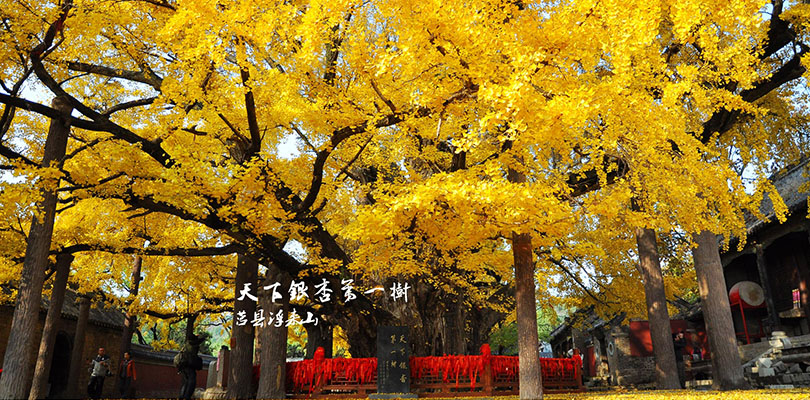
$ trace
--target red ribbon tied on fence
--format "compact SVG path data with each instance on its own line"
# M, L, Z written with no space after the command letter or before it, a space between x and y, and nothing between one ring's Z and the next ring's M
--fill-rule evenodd
M464 378L469 379L470 389L474 390L476 383L489 365L493 382L517 382L519 377L519 359L515 356L492 356L488 344L481 346L481 355L447 355L439 357L410 357L409 363L412 383L416 387L421 382L433 382L440 381L444 383L455 381L455 388L459 387ZM328 359L323 357L323 350L319 349L313 359L287 363L287 387L289 392L298 393L312 393L316 389L325 385L350 386L369 384L376 381L377 365L377 358L338 358ZM540 358L540 364L544 386L559 388L580 388L579 374L582 364L581 356L570 358ZM258 368L253 372L258 374Z

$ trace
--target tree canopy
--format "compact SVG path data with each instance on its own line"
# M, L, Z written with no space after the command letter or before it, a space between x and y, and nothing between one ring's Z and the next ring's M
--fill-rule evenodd
M757 213L762 196L769 196L782 214L786 210L767 178L773 166L793 162L801 153L785 151L808 142L805 130L791 128L803 120L809 5L799 3L785 10L782 1L491 1L291 1L165 0L65 1L4 1L0 13L0 104L0 164L8 172L0 187L0 281L13 284L19 273L27 229L41 187L59 188L59 207L52 252L80 252L71 280L85 291L101 290L125 304L121 283L131 267L127 253L149 256L141 298L127 306L133 311L180 318L186 308L218 314L231 299L236 252L246 253L293 276L352 276L369 286L392 276L417 277L435 290L466 294L468 303L496 307L511 276L510 234L532 233L540 291L561 293L566 284L584 289L581 270L565 273L566 262L586 262L598 282L622 285L632 276L631 228L645 227L664 232L710 232L745 237L744 210ZM70 121L72 128L65 162L44 169L39 166L48 118ZM66 97L75 111L67 116L46 104L54 96ZM510 180L509 170L525 175L525 182Z

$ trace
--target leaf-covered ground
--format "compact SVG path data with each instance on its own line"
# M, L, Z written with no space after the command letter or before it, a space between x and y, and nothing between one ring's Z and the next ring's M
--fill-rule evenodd
M679 390L675 391L614 391L608 392L572 394L555 394L547 395L543 398L550 400L644 400L738 400L810 400L810 389L800 389L780 390L770 389L767 390L726 391L724 392L712 391ZM511 400L517 400L517 397L507 397Z
M764 390L726 391L722 392L712 391L679 390L675 391L614 391L583 393L549 394L544 396L544 400L810 400L810 389L795 389L783 390L769 389ZM518 396L493 397L493 400L519 400ZM432 400L479 400L484 398L462 398L434 399Z

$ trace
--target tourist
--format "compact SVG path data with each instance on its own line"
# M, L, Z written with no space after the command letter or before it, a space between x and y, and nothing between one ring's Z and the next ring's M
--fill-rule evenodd
M196 371L202 369L203 360L198 354L199 348L204 339L192 334L186 337L186 342L183 347L182 351L177 354L174 359L174 364L181 376L181 381L180 398L185 399L191 399L193 395L196 385Z
M118 371L119 381L119 387L121 398L131 398L132 384L136 379L136 372L134 363L129 352L125 352Z
M87 390L90 398L100 398L102 393L104 380L106 376L111 376L110 367L110 357L106 355L106 350L102 347L98 349L98 355L91 361L91 366L90 371L91 375Z

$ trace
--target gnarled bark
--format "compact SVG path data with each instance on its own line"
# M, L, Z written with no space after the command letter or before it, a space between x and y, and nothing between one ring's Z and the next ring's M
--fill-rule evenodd
M79 381L80 372L83 367L83 355L86 329L89 318L89 312L91 304L90 298L81 295L77 300L79 304L79 313L76 325L76 328L69 372L68 387L66 393L68 397L79 398L83 397L83 393L80 389Z
M520 234L512 232L512 248L515 272L516 302L516 317L518 336L520 399L525 400L543 399L542 377L539 359L539 342L537 328L537 319L534 276L535 270L533 258L532 238L529 233ZM517 183L526 183L526 175L509 167L507 174L508 182Z
M530 234L512 234L512 246L515 268L516 300L516 316L518 332L520 399L525 400L543 399L543 393L542 378L539 359L539 342L537 328L537 320L535 294L533 253Z
M55 342L62 310L68 278L70 271L70 266L74 257L71 255L61 255L57 257L56 268L56 273L52 289L50 301L45 323L42 334L31 390L29 394L29 399L34 400L40 398L44 398L48 395L47 390L48 375L50 370L53 357L53 350Z
M0 376L0 399L18 399L27 397L34 361L30 352L35 336L30 333L34 331L39 315L45 274L53 231L57 197L55 190L42 189L43 200L37 204L37 211L32 219L18 293L2 367L3 372ZM65 155L70 125L58 119L52 119L45 144L42 167L60 163ZM58 97L53 100L52 106L64 116L69 116L72 108L64 98Z
M133 333L136 328L137 320L137 316L131 314L127 312L125 315L124 326L122 334L118 360L124 360L124 353L131 351L130 350ZM131 300L136 298L138 294L141 277L140 276L142 264L142 255L135 255L132 268L131 277L131 285L129 299ZM120 379L117 385L119 392L124 381Z
M655 361L655 373L656 385L658 389L679 389L680 385L675 355L669 315L667 309L666 297L660 261L656 243L656 234L652 229L636 228L636 236L639 259L639 267L643 279L650 331Z
M260 355L259 355L261 368L256 398L262 399L284 399L286 392L285 381L286 373L287 329L283 323L279 328L275 326L274 318L280 310L285 318L289 307L289 297L287 293L282 293L282 298L273 303L271 298L272 292L266 291L260 291L259 301L269 324L259 330ZM289 287L289 281L278 267L269 263L264 286L279 282L281 287Z
M703 231L693 236L693 240L698 246L692 250L698 282L702 308L710 347L713 376L713 388L721 390L745 389L748 385L744 378L736 342L736 338L726 284L719 252L717 236L709 231Z
M252 372L254 345L254 326L249 322L253 319L256 309L256 302L245 296L242 300L238 300L240 293L244 288L246 283L250 285L250 293L255 296L257 292L258 263L252 257L240 253L238 257L236 275L236 296L234 304L234 324L232 330L232 347L230 362L230 378L228 388L228 397L240 399L253 398ZM236 313L244 310L248 321L242 327L236 324Z
M306 358L313 358L315 350L319 347L323 347L325 358L332 358L333 336L333 326L319 317L320 319L318 325L310 324L303 325L307 333L306 354Z

